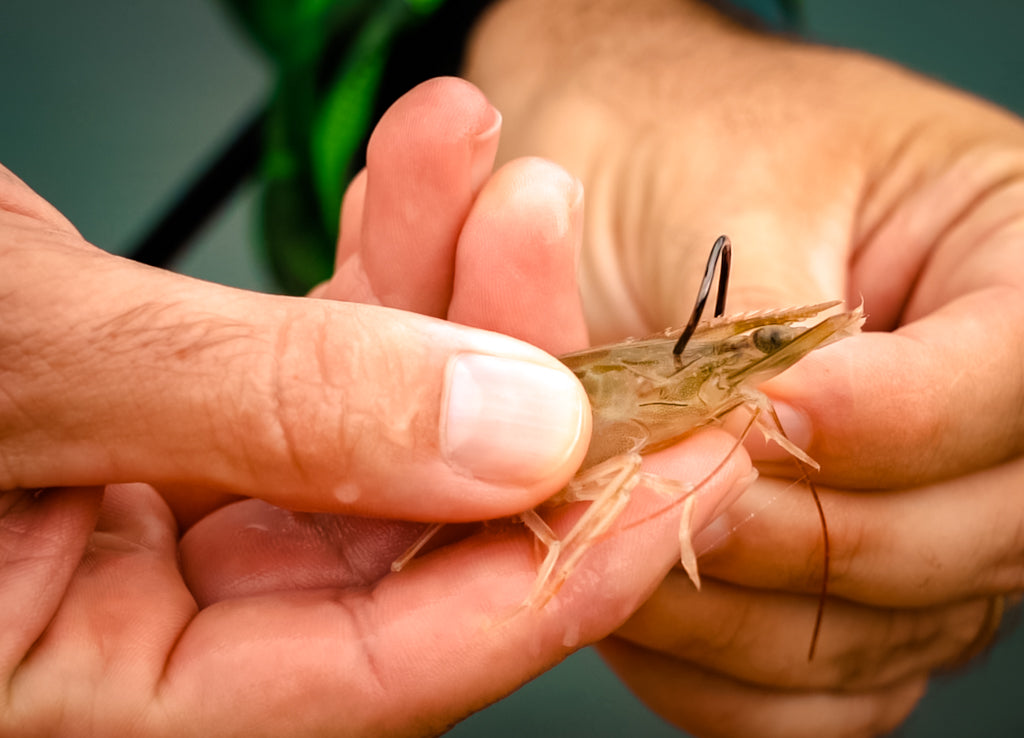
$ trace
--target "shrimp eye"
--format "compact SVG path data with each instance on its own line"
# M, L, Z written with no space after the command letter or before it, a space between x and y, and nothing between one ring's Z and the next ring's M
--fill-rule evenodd
M780 326L765 326L754 331L752 335L752 340L756 348L760 351L766 354L771 354L783 347L787 341L789 332Z

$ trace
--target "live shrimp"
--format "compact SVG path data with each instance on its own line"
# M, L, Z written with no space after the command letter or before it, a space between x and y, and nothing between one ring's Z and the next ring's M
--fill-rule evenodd
M541 507L550 507L583 501L591 505L564 537L559 538L534 509L519 516L547 549L526 607L544 607L573 572L586 552L606 533L628 503L633 489L640 485L680 498L665 510L679 506L680 563L697 587L700 583L690 530L697 485L654 475L641 470L641 455L668 447L698 429L720 423L734 410L745 406L752 415L743 436L754 426L807 467L819 467L806 453L787 438L768 397L756 386L780 373L812 351L858 332L864 320L860 309L820 317L841 302L835 301L800 307L755 312L723 317L731 253L729 238L722 236L714 243L690 322L682 329L571 353L559 358L581 381L592 405L593 433L584 462L570 483ZM701 322L701 316L719 262L720 270L714 319ZM438 528L434 525L393 567L399 570ZM822 597L827 580L827 535L824 516L815 494L825 539L826 569Z

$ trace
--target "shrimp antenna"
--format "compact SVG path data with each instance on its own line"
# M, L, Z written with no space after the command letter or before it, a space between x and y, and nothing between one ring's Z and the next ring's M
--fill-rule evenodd
M727 236L722 235L713 244L691 317L672 351L675 356L680 356L694 333L703 313L704 307L709 296L716 266L721 262L715 311L715 317L721 317L725 310L725 303L731 260L731 242Z

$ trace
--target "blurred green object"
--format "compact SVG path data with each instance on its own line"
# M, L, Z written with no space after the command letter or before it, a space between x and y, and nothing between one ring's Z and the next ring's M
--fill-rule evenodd
M301 294L332 275L340 206L345 187L362 162L362 153L379 104L378 95L398 39L404 53L395 55L405 64L403 82L415 84L435 72L438 53L420 45L406 33L431 17L446 0L220 0L266 54L275 68L275 89L265 116L260 225L263 247L274 275L286 293ZM771 27L794 28L799 0L738 0L730 5L754 14ZM487 5L487 0L447 0L452 17L468 22ZM456 27L454 44L463 42ZM455 68L441 68L441 73L456 73ZM440 37L434 43L448 43Z
M331 276L340 205L344 188L353 174L353 160L362 145L372 121L378 87L392 43L401 32L428 17L443 0L221 0L272 61L276 71L276 85L266 115L260 223L264 248L273 272L285 291L298 295Z

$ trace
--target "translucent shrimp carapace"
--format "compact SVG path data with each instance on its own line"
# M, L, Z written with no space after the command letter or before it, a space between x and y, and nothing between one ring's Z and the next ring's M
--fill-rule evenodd
M629 501L631 491L640 484L671 496L674 501L659 512L678 511L681 564L699 588L696 555L692 546L690 524L695 502L694 490L702 483L658 477L641 470L641 456L674 444L697 429L720 423L732 412L745 406L751 415L743 436L754 426L787 451L800 463L817 469L817 463L786 437L768 397L757 386L787 369L810 352L859 332L864 320L861 308L825 315L839 306L841 301L724 316L731 249L730 241L724 235L714 243L691 318L684 328L571 353L560 357L583 384L593 408L593 432L585 461L569 484L545 503L542 508L584 501L591 504L565 536L557 537L536 509L519 516L546 549L527 607L542 607L556 594L584 556L610 528ZM827 586L828 538L824 514L812 485L823 529L825 568L819 612L811 647L812 656ZM701 317L718 263L721 267L714 318L702 322ZM434 526L392 567L397 570L410 560L439 526Z

